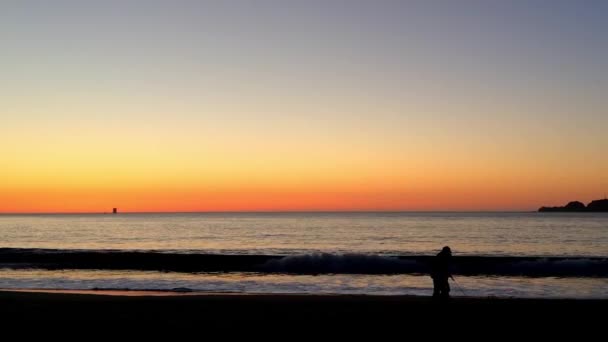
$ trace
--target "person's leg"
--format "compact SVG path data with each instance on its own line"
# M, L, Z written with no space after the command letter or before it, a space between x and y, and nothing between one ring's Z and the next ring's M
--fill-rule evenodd
M443 278L441 284L440 296L445 299L449 298L450 287L447 279L443 280Z
M435 278L433 278L433 298L439 298L441 293L441 285L439 280Z

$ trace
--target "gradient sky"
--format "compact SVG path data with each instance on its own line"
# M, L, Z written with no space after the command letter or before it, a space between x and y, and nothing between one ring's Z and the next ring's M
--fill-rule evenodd
M589 201L608 193L608 1L356 1L61 1L5 0L0 6L0 212L96 212L118 207L124 211L317 210L533 210L542 205L560 205L570 200Z

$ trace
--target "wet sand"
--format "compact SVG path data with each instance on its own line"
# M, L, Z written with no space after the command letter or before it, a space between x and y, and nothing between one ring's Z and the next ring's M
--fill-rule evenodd
M242 326L248 324L269 329L291 327L310 330L330 328L337 331L345 329L349 331L382 329L397 330L405 326L417 327L437 324L456 327L508 327L542 329L548 321L551 333L576 330L586 334L603 326L604 314L608 308L608 300L460 298L438 303L428 297L406 296L387 296L240 294L202 294L196 293L176 294L157 292L128 291L124 292L105 291L67 293L55 292L34 292L0 291L0 314L2 321L19 323L41 321L79 322L95 325L111 323L132 324L138 322L162 322L163 327L186 325L192 327Z

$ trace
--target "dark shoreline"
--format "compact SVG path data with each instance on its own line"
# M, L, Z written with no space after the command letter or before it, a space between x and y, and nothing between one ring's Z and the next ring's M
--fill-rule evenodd
M430 297L402 296L324 295L207 294L162 296L146 295L132 296L81 294L0 291L0 318L5 322L59 321L68 322L80 321L95 324L106 322L160 321L166 323L181 324L185 322L205 324L222 324L269 323L283 325L326 325L339 326L357 324L372 326L408 323L426 323L435 316L445 314L452 321L466 318L472 322L491 322L503 324L507 318L510 324L537 324L539 319L567 323L569 327L603 321L604 313L608 306L608 300L475 298L455 298L446 303L433 301Z

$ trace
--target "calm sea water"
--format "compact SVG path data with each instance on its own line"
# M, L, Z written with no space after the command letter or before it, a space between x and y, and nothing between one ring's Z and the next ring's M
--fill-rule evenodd
M185 214L51 215L0 215L0 247L75 249L143 249L208 252L230 254L300 254L314 252L391 254L433 254L444 245L450 245L457 255L565 256L608 256L608 214L520 213L189 213Z
M190 213L178 214L0 215L0 247L22 248L152 250L192 253L300 255L321 252L393 255L434 255L443 245L450 245L456 255L499 256L537 256L608 257L608 214L532 213ZM324 275L320 276L230 273L221 274L94 270L16 270L5 268L0 270L0 288L93 289L162 289L187 288L197 291L271 293L312 293L405 294L425 295L430 293L432 284L428 277L411 275ZM561 278L483 277L460 277L453 287L453 295L538 297L608 298L608 278Z

